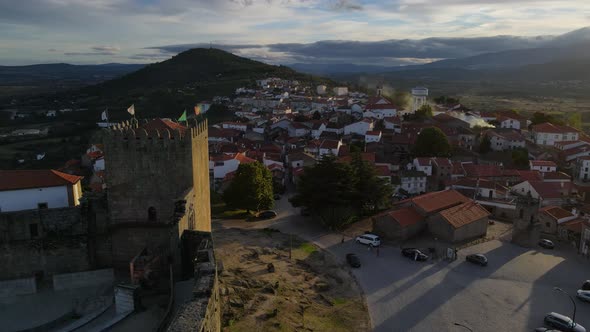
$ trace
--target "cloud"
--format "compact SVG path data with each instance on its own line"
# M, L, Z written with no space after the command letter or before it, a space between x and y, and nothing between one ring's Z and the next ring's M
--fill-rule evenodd
M69 56L111 56L116 55L116 53L110 52L65 52L64 55Z
M337 0L332 6L333 8L337 10L341 10L358 11L363 10L363 6L359 4L355 1L349 0Z
M51 48L46 51L50 52L57 52L58 50L54 48Z
M91 49L98 52L105 52L116 53L120 51L120 48L112 46L92 46Z

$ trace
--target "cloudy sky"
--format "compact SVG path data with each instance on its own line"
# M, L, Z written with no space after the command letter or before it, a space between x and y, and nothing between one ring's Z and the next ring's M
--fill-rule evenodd
M11 65L56 62L87 64L115 62L126 63L145 63L163 60L184 49L198 45L219 45L238 54L273 63L316 62L336 62L375 63L394 65L427 62L437 59L471 55L484 52L521 47L535 47L558 35L590 25L590 0L287 0L0 0L0 65Z

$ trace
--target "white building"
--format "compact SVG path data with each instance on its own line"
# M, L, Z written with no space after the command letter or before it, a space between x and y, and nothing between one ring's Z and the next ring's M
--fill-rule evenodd
M501 129L502 128L506 128L520 130L521 128L520 122L518 119L508 116L507 116L502 115L497 118L497 120L500 124Z
M411 90L412 98L412 112L414 112L419 109L424 105L427 104L428 90L427 88L423 87L416 87Z
M223 129L233 129L238 130L243 132L247 132L248 125L244 123L234 122L222 122L221 125Z
M248 157L241 153L234 154L224 154L216 156L209 156L209 169L213 174L213 178L216 180L221 180L225 178L229 173L236 171L241 163L247 163L256 162L256 160Z
M0 212L10 212L35 209L60 208L77 206L82 195L81 182L82 177L68 174L53 170L0 170Z
M557 166L555 162L551 161L541 160L530 160L529 163L530 169L538 171L542 173L550 172L554 172L557 170Z
M514 131L501 132L497 132L493 130L488 130L485 135L490 139L490 146L492 150L497 151L502 151L520 148L524 148L526 144L526 141L523 135L518 132Z
M562 126L556 125L549 123L543 123L536 125L532 126L532 134L534 141L537 145L554 146L556 142L569 141L577 141L579 138L579 134L577 130L571 127L567 126Z
M344 134L347 135L352 134L365 135L367 131L370 131L374 129L374 124L372 120L368 119L363 119L363 120L350 124L344 127Z
M336 96L343 96L348 94L348 88L346 87L337 87L333 88L333 91Z
M319 148L319 156L329 155L338 156L340 147L342 146L342 141L340 140L335 140L325 139L321 144Z
M319 85L316 87L316 91L318 95L324 95L326 92L327 87L324 85Z
M590 178L590 156L585 156L577 159L576 162L574 170L574 179L578 181L587 182Z
M396 116L397 117L384 117L383 122L385 129L392 130L396 133L399 134L401 133L401 120L400 118Z
M413 194L419 194L427 191L426 187L427 175L420 171L409 170L411 171L405 171L401 172L400 179L400 188L404 190L406 193Z
M381 139L382 135L381 131L367 131L365 134L365 141L366 143L373 142L379 142Z
M414 158L412 165L415 170L423 172L426 176L432 176L432 169L431 158L420 157L418 158Z

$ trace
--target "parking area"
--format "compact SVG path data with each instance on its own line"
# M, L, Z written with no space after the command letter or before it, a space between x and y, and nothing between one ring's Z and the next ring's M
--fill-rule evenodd
M455 322L464 325L475 331L531 331L543 325L543 316L552 310L572 317L573 306L569 298L564 294L554 291L552 287L560 287L573 296L583 280L590 279L590 262L566 250L526 249L504 241L494 240L460 250L456 262L415 262L401 255L399 247L381 246L378 257L376 250L368 251L366 247L350 241L332 246L329 250L343 258L346 253L355 253L360 257L362 267L353 271L365 292L375 331L467 331L464 327L456 326ZM576 322L590 329L590 304L576 300L577 307ZM472 253L484 253L489 259L488 267L483 267L465 262L465 256Z

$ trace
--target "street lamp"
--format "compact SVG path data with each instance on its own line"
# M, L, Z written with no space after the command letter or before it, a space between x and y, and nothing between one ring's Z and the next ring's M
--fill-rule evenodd
M467 326L459 323L455 322L454 325L462 327L468 330L469 331L473 332L473 330Z
M557 291L561 292L567 295L570 299L573 304L574 309L573 314L572 320L575 324L576 309L576 305L575 301L571 295L566 292L562 289L558 287L556 287L552 288L556 291Z

